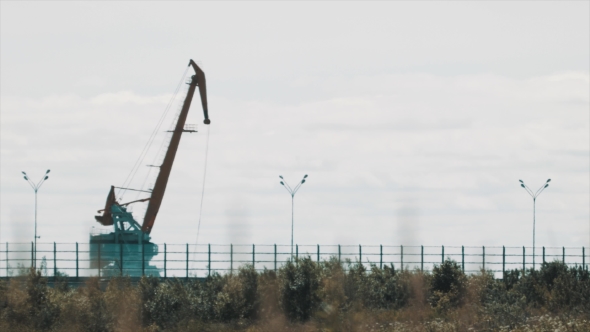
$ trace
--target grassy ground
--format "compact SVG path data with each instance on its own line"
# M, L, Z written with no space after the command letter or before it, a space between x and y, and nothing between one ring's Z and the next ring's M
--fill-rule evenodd
M284 265L276 274L272 271L257 272L247 265L232 275L215 275L204 282L164 281L153 278L142 278L136 286L127 278L112 278L105 291L100 289L98 279L90 279L84 287L70 288L65 281L50 287L39 271L30 270L28 274L0 283L0 331L586 331L590 331L590 274L581 268L568 267L558 262L544 264L540 270L510 271L503 280L494 279L493 275L485 271L475 275L465 275L454 261L446 261L428 274L417 271L396 271L392 267L367 269L362 265L349 262L342 264L334 259L320 263L305 258Z

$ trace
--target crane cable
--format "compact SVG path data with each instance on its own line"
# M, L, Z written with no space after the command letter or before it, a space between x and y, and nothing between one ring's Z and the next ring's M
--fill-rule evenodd
M203 181L201 197L199 216L198 223L196 239L195 244L195 249L193 253L193 262L194 260L194 256L196 255L198 247L198 241L200 230L201 221L203 208L204 195L205 187L205 183L207 171L208 157L209 140L210 132L210 128L208 128L207 131L206 149L205 152L205 161L204 166Z
M174 101L182 83L184 80L189 67L187 66L185 69L172 97L168 103L165 109L156 126L152 132L146 144L137 159L126 179L121 187L127 188L135 176L138 170L140 165L145 158L147 153L149 149L153 143L157 133L159 130ZM121 195L120 200L122 197L125 193L127 189L119 189L116 195Z

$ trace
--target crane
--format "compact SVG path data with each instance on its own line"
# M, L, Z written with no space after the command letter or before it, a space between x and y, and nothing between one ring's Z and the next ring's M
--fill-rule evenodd
M194 130L185 129L185 123L196 88L198 87L204 116L204 124L209 125L210 121L208 113L205 74L197 64L191 59L188 65L193 68L195 73L190 79L188 92L173 130L169 145L153 188L150 192L150 197L125 203L118 202L115 195L115 186L111 186L104 209L98 211L99 215L95 216L96 221L105 226L113 226L115 231L105 234L91 234L90 239L91 268L103 268L116 262L120 264L119 269L123 272L124 255L128 262L138 262L137 255L141 253L141 272L138 267L126 268L130 275L143 274L145 269L144 260L149 260L158 253L158 246L150 242L150 234L152 230L164 196L171 171L178 148L182 132L194 132ZM127 211L127 206L134 203L148 201L148 205L141 225L136 221L131 213Z

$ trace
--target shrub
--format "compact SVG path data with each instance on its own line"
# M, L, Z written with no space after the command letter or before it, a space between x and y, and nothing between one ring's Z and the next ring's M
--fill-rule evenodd
M252 319L250 318L255 318L258 311L259 304L258 289L258 274L252 265L247 265L239 269L238 278L242 286L242 295L244 299L244 305L242 309L241 316L243 318Z
M41 271L31 268L28 277L27 275L26 287L29 305L29 315L35 328L43 330L47 330L51 328L57 316L59 316L59 307L50 301L49 293L49 289L47 286L47 279L41 275Z
M504 272L503 279L504 285L505 283L506 290L510 290L511 289L516 285L517 285L520 279L521 275L521 271L514 269L516 270L509 270Z
M550 297L548 301L548 306L552 311L557 312L570 311L574 309L588 312L590 308L590 273L581 267L572 267L567 270L567 266L552 280L550 291Z
M3 305L0 305L0 323L6 324L12 328L19 327L25 327L30 325L30 316L31 311L26 290L23 284L25 280L21 277L11 279L9 283L4 285L0 290L0 301L3 301ZM5 330L10 330L7 327Z
M184 319L190 316L188 311L189 307L189 304L187 300L187 294L183 283L177 280L168 280L168 281L161 283L156 287L154 295L152 299L145 303L145 309L152 321L151 322L164 329L172 329L176 327L176 325Z
M567 267L559 262L543 264L540 270L507 271L503 280L497 280L491 272L466 276L457 263L449 260L434 268L432 274L416 271L395 271L391 265L381 269L373 265L368 269L360 263L347 261L347 269L335 257L318 264L308 258L287 262L277 273L268 270L258 273L250 266L241 267L236 273L222 276L213 274L204 280L163 280L151 277L143 278L134 286L129 278L111 278L105 290L101 289L98 278L90 278L84 287L71 288L58 280L52 289L39 271L30 270L28 275L0 282L0 331L233 331L329 330L334 331L398 331L494 331L564 330L587 331L590 314L590 273L581 267Z
M520 277L518 281L511 290L520 294L521 294L528 305L535 308L539 308L544 306L549 295L547 286L544 282L542 275L539 270L528 269L530 270L520 271Z
M321 301L320 295L321 271L317 264L312 261L310 257L305 257L294 262L289 260L279 271L281 300L280 302L286 316L293 321L305 321L309 319L319 306Z
M482 278L483 283L479 291L479 297L481 306L480 311L480 320L487 329L497 330L504 327L514 328L525 322L528 316L526 309L526 303L525 298L521 294L514 290L508 290L506 284L498 280L494 280L490 274L486 274L486 278Z
M149 276L147 277L143 276L140 280L137 287L139 293L139 297L141 310L140 312L141 320L144 326L149 326L154 320L152 316L149 304L154 301L157 289L160 283L160 279Z
M118 329L127 331L136 330L141 326L141 302L136 287L132 285L129 277L114 277L109 282L103 295L107 308L112 314L112 324L118 327Z
M329 306L330 309L339 309L346 303L347 299L345 292L345 287L344 285L347 277L342 265L335 257L331 257L329 260L325 261L320 265L321 271L321 297L326 306Z
M81 326L83 326L85 331L94 332L105 332L111 330L113 325L113 313L105 301L103 292L100 288L100 280L97 278L90 278L87 282L85 287L81 291L79 295L79 303L82 308L80 318Z
M407 303L410 295L409 286L407 275L395 271L393 266L381 269L373 265L371 268L371 273L366 276L366 283L363 288L364 298L364 305L370 308L387 309L401 308Z
M265 269L258 277L258 285L257 289L258 293L258 308L256 316L260 319L274 319L282 314L281 310L280 301L279 279L274 270L269 270Z
M359 262L351 263L351 261L347 259L346 262L348 269L344 279L344 293L346 297L347 303L347 307L356 306L362 306L364 302L364 295L366 284L366 269L363 264Z
M448 259L439 266L434 266L431 281L431 292L430 303L432 307L442 310L457 307L462 304L463 299L466 292L467 279L460 266L454 261Z
M197 288L193 286L193 289L198 289L196 296L196 301L193 306L196 316L201 320L207 322L207 321L218 320L215 306L218 294L223 291L223 289L227 281L227 276L222 278L218 273L214 273L207 277L204 283Z
M258 287L258 274L250 264L240 268L237 276L233 275L228 275L224 277L224 284L222 289L217 295L215 303L215 311L217 318L223 321L229 321L244 318L255 318L259 304L257 291Z

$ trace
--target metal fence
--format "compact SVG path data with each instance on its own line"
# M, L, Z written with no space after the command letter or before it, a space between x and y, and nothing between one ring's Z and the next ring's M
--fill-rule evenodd
M66 275L70 277L129 275L133 276L150 275L181 278L204 277L213 273L228 273L246 264L251 264L257 270L276 270L291 258L291 247L287 245L276 245L160 244L152 256L145 254L142 245L124 244L132 248L123 249L123 245L112 245L108 251L87 243L38 243L35 256L34 243L0 243L0 277L9 277L22 274L32 266L42 269L46 276ZM293 258L311 257L315 261L334 259L344 262L346 268L348 260L353 263L360 262L368 268L375 266L381 268L387 265L399 269L416 269L429 272L436 265L447 259L455 260L466 273L475 273L483 269L494 272L497 278L502 278L503 272L508 270L533 268L533 251L531 247L513 247L495 246L491 247L457 246L402 246L374 245L295 245ZM535 253L535 268L540 268L542 262L560 261L571 266L581 266L588 270L589 258L584 247L537 247ZM125 254L125 252L134 252L139 254ZM91 250L99 250L92 254Z

